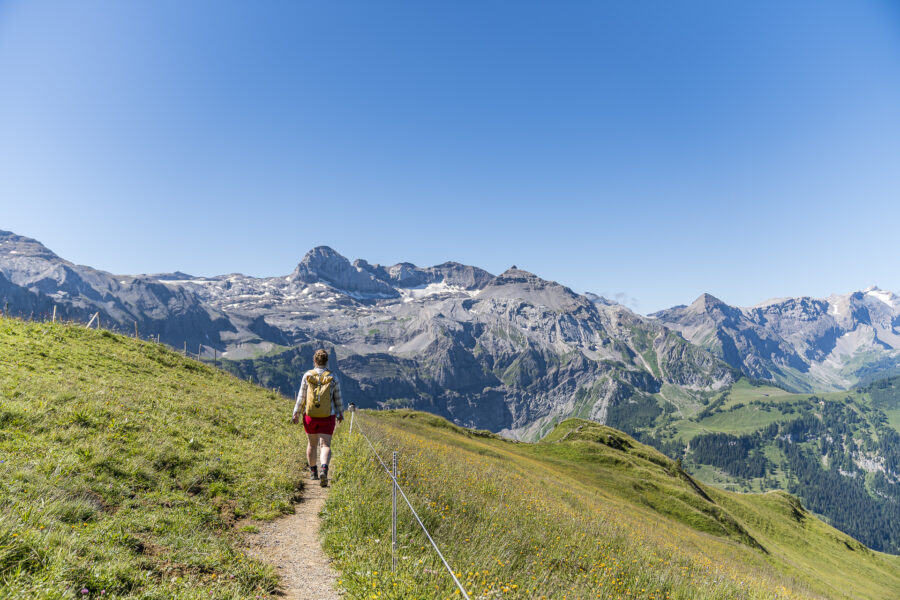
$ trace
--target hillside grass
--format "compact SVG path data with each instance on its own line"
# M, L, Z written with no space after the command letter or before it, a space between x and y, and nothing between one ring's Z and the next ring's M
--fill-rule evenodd
M301 486L303 433L288 424L289 401L158 345L81 327L1 319L0 324L0 599L127 598L178 600L272 598L278 580L272 568L244 556L242 530L253 521L288 514ZM401 482L473 598L614 598L681 599L846 598L896 599L900 593L900 558L873 552L813 517L787 494L737 495L698 485L662 454L613 429L577 419L562 422L539 444L515 443L486 432L463 429L433 415L399 410L361 413L358 423L388 462L392 450L400 451ZM455 587L402 503L398 571L390 573L390 485L367 443L344 425L336 430L333 488L323 513L323 544L342 573L339 584L350 598L454 598Z
M0 598L59 599L63 598L236 599L267 597L278 581L272 569L244 556L235 523L242 518L269 519L291 511L303 464L299 428L288 426L289 407L284 399L156 344L81 327L0 319Z
M900 558L871 551L815 518L788 494L738 495L701 486L685 475L674 462L616 430L578 419L565 420L540 443L525 444L459 428L439 418L406 410L357 413L356 427L370 438L387 464L394 449L400 453L400 482L472 598L635 598L664 599L851 598L896 599L900 593ZM401 499L397 571L391 572L389 479L363 437L343 427L335 434L337 480L326 504L323 527L324 546L343 573L341 584L353 598L455 598L458 592Z
M714 411L706 416L696 415L692 418L678 419L664 424L680 442L688 443L696 436L711 433L725 433L735 435L747 434L760 430L773 423L785 420L796 414L796 407L812 402L812 398L831 400L840 400L852 395L860 396L857 392L797 393L789 392L777 387L752 383L743 377L731 387L711 400L710 405L716 407ZM722 394L727 394L723 401Z
M775 400L783 397L794 396L795 394L774 386L760 385L755 385L746 378L741 378L729 388L729 397L728 402L724 405L727 407L737 403L748 403L754 400Z

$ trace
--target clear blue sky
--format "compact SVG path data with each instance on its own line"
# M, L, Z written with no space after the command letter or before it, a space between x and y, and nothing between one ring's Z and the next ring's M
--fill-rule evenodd
M39 239L65 258L121 274L180 270L204 276L237 271L262 276L287 274L310 247L326 243L348 257L388 264L407 260L424 266L454 259L499 273L513 264L582 291L624 295L640 313L690 301L706 290L733 304L748 305L773 296L839 294L874 284L900 292L897 231L900 220L900 9L894 1L610 2L227 2L223 1L63 2L0 0L0 227Z

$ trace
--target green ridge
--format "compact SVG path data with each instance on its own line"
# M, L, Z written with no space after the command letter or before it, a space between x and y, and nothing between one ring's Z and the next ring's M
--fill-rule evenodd
M433 416L406 410L358 413L357 430L366 432L386 460L395 449L400 453L401 483L472 598L652 598L656 599L785 598L849 598L896 599L900 590L900 557L874 552L814 517L794 497L782 492L742 495L703 486L682 471L679 464L616 429L573 418L560 423L538 444L519 443L459 428ZM354 598L451 598L455 587L401 501L397 573L390 573L390 482L361 436L349 436L346 428L336 434L338 480L327 502L323 530L325 547L344 574L342 581Z

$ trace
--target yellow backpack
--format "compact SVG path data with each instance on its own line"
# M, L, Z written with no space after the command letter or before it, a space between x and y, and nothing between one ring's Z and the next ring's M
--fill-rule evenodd
M307 390L305 408L305 414L315 418L322 418L331 416L332 406L332 399L334 387L334 379L329 371L324 371L320 374L312 373L306 376Z

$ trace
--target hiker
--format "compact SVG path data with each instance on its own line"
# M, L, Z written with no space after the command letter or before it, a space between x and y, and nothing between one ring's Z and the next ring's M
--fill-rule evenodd
M318 479L322 487L328 486L328 468L331 452L330 443L336 422L343 421L343 409L339 384L333 374L327 370L328 354L324 349L318 349L314 355L315 368L306 372L303 377L291 421L297 425L302 414L304 429L308 437L307 454L308 466L313 480ZM321 452L321 460L317 460L318 446L320 440L322 445Z

